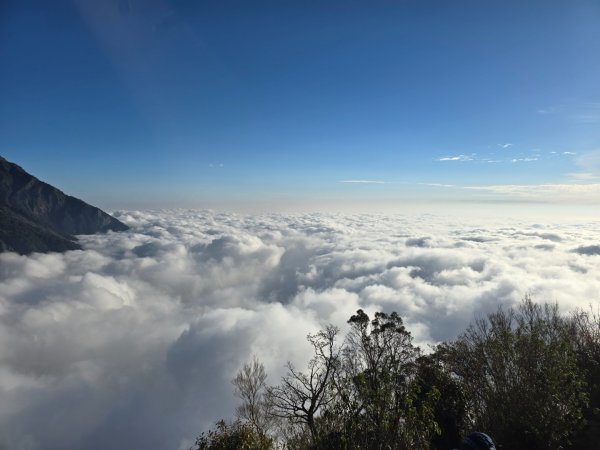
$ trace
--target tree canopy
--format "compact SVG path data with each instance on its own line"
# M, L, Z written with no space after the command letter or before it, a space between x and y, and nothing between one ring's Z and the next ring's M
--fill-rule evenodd
M236 395L242 401L237 410L237 420L229 424L221 420L215 429L202 434L198 439L195 449L220 449L239 448L263 450L278 448L294 450L338 449L353 450L453 449L458 447L463 436L476 429L492 436L498 448L523 449L581 449L596 445L600 426L600 320L597 313L580 311L570 316L560 316L557 305L535 303L528 296L516 307L497 311L476 319L455 341L442 343L425 354L416 345L398 313L377 312L372 319L361 309L348 319L349 331L342 341L337 328L330 326L307 338L314 351L305 371L288 364L287 372L277 385L267 386L265 368L255 359L243 366L233 380Z

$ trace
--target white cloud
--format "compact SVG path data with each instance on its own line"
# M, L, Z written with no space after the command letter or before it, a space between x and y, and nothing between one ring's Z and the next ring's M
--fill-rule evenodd
M562 109L562 107L558 107L552 106L550 107L537 109L537 113L545 115L548 114L554 114L561 111Z
M600 123L600 102L587 102L579 106L577 112L573 116L574 120L580 123L587 124L596 124Z
M584 152L575 158L575 162L577 166L581 168L583 172L587 172L595 174L600 176L600 150L594 150L592 151Z
M525 157L523 158L514 158L510 161L513 163L522 162L530 162L537 161L540 159L536 157Z
M373 180L358 179L354 180L341 180L338 182L343 183L368 184L388 184L390 183L385 181Z
M592 181L598 179L600 176L600 150L593 150L579 154L574 160L574 162L579 169L579 170L575 172L567 173L566 176L577 181ZM576 152L563 152L563 155L576 155Z
M446 187L448 188L455 187L457 186L452 184L434 183L417 183L420 185L435 187Z
M600 202L600 184L574 184L551 184L529 185L499 185L473 186L465 187L465 189L485 191L515 199L523 199L535 201L552 202L571 202L575 203Z
M537 112L544 115L553 114L557 114L573 122L584 124L595 124L600 123L600 102L590 101L592 102L585 102L573 103L538 109Z
M507 220L501 223L433 216L355 215L243 215L181 210L177 211L119 213L119 218L133 227L129 232L81 237L85 250L57 254L21 256L9 253L0 254L0 447L38 449L73 449L188 448L197 434L216 420L231 415L235 403L229 381L243 362L254 353L264 362L275 384L287 359L303 365L311 354L304 336L330 322L342 327L355 309L398 311L421 344L454 338L476 314L494 310L498 304L512 304L531 292L537 300L558 301L564 311L600 300L600 257L597 245L598 223L544 226ZM479 187L520 193L525 187Z
M586 172L574 172L572 173L568 173L567 176L575 180L584 181L594 180L598 178L599 177L593 174L594 173Z
M504 149L508 148L514 145L511 143L506 143L504 144L496 144L500 147Z
M440 157L437 161L469 161L473 160L473 157L468 155L464 155L460 154L462 155Z

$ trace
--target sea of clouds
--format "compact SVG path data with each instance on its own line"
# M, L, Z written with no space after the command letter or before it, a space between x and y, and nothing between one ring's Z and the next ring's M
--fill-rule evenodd
M530 293L536 301L557 301L563 312L600 304L600 222L539 224L505 220L469 220L435 216L303 214L244 215L179 210L151 212L119 212L114 215L132 227L129 232L80 237L85 250L56 254L0 254L0 449L187 449L193 442L193 438L220 418L230 418L236 405L230 381L243 363L256 354L268 370L270 383L276 383L289 359L302 367L311 355L304 336L332 322L342 328L355 310L399 312L421 346L455 338L476 315L514 304Z

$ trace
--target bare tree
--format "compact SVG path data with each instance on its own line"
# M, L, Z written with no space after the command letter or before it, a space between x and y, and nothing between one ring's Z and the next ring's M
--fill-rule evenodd
M249 423L259 434L264 435L268 433L270 426L269 402L266 394L267 390L266 381L267 375L262 363L254 356L251 362L245 364L232 381L235 388L235 394L243 402L237 407L236 414L238 419Z
M313 347L316 355L310 360L307 373L299 372L291 363L287 363L288 373L281 379L281 385L269 388L269 394L273 408L272 414L276 417L291 420L292 422L307 425L314 443L317 441L318 433L315 420L320 410L328 405L333 399L329 392L330 384L338 363L339 350L336 345L336 337L339 331L335 326L330 326L314 335L309 334L307 338Z

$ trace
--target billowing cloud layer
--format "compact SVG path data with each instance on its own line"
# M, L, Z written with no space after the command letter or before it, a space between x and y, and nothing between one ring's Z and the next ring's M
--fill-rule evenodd
M477 315L518 301L528 292L538 301L557 301L564 311L599 302L600 278L599 224L549 225L507 222L503 224L458 221L426 215L418 217L363 215L280 215L246 216L198 211L170 211L153 213L125 212L117 216L132 227L131 232L82 237L85 250L60 254L21 256L5 252L0 259L0 449L78 449L187 448L199 432L221 417L229 417L235 406L230 380L241 365L254 353L264 362L275 384L287 359L302 365L310 355L304 336L330 322L342 327L355 309L399 311L418 341L424 344L453 338Z

